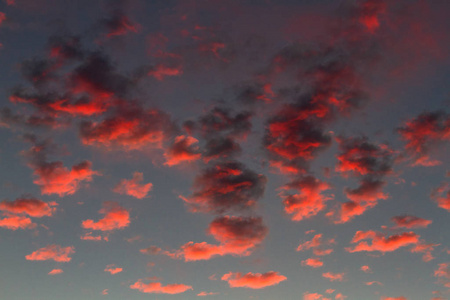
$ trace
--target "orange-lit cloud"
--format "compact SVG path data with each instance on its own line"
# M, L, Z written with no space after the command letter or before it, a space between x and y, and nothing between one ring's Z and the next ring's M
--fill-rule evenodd
M198 292L197 296L208 296L217 295L220 293L216 292L209 292L203 291L199 293Z
M183 162L188 162L197 160L202 156L199 152L199 147L197 146L198 140L192 137L188 136L182 136L184 135L176 137L174 142L167 150L164 155L166 159L165 165L171 166L179 164Z
M171 284L164 286L159 282L143 283L142 280L138 280L138 281L131 285L130 286L131 289L136 289L144 293L167 294L179 294L184 292L188 290L192 290L192 287L188 285L180 284Z
M71 246L67 247L62 247L58 245L53 244L39 249L30 254L24 257L28 260L40 261L49 260L53 260L57 262L69 262L72 258L69 256L75 253L74 247Z
M365 285L370 286L375 285L375 284L380 286L384 286L383 285L381 282L375 281L371 281L369 282L365 282Z
M119 273L123 271L123 268L117 267L113 264L112 265L108 265L104 270L106 272L108 272L113 275Z
M439 279L437 283L443 284L441 285L445 286L443 287L450 288L450 263L446 262L448 263L441 263L439 264L437 269L434 270L434 276Z
M322 238L322 234L316 234L311 240L300 243L296 250L299 251L305 251L311 249L313 250L313 254L317 256L323 256L331 254L334 250L330 248L326 249L323 249L323 246L334 244L334 239L328 239L327 241L323 241Z
M450 212L450 185L447 183L442 183L440 186L433 190L431 194L431 198L435 200L439 207L445 209Z
M290 214L293 221L299 221L316 215L326 207L326 201L331 200L333 197L322 195L323 191L330 189L328 184L317 179L312 176L307 176L294 181L282 187L283 190L295 189L299 192L296 194L289 194L283 191L280 195L283 199L283 202L286 213Z
M152 183L142 184L143 180L143 173L135 172L132 179L128 180L123 178L115 187L113 191L120 194L124 194L140 199L142 199L146 197L148 193L152 188Z
M318 268L323 266L323 262L318 258L309 258L307 259L302 261L301 264L304 266L309 266L314 268Z
M9 201L3 200L5 201L0 202L0 210L3 211L16 214L26 214L33 217L39 218L45 216L51 216L55 210L54 206L58 205L54 202L50 202L48 203L38 199L34 198L19 198L13 201Z
M403 215L401 216L396 216L391 219L395 224L395 228L406 228L410 229L415 228L425 228L433 222L430 220L423 219L415 216L407 215Z
M380 300L409 300L405 297L401 296L399 297L381 297Z
M323 277L331 281L344 281L345 279L345 273L339 273L325 272L327 273L323 273L322 276Z
M270 271L262 274L260 273L251 273L243 274L239 272L234 273L232 272L223 275L221 279L228 282L231 288L243 287L255 289L261 289L270 286L276 285L288 278L284 276L277 273L279 272Z
M387 252L391 252L405 246L417 244L419 241L420 236L412 232L405 232L398 234L393 235L386 237L382 233L368 230L370 231L357 231L352 239L351 243L359 243L353 248L345 248L349 252L355 252L366 251L370 252L374 251ZM372 241L370 245L367 241L361 241L366 239L370 239Z
M28 217L9 214L6 214L5 218L0 219L0 227L6 228L11 230L24 229L31 229L36 227L36 224L32 222L32 220Z
M53 275L62 274L63 272L63 270L61 269L55 269L51 270L48 274L49 275Z
M412 119L405 122L404 126L398 129L398 131L402 137L407 143L406 148L413 160L413 166L434 166L442 163L429 157L429 152L441 142L450 139L450 116L444 112L438 111L434 112L425 112Z
M96 230L107 231L124 228L128 226L130 222L129 216L129 212L118 204L114 202L107 202L109 201L103 203L103 208L99 210L99 213L105 215L103 218L96 222L90 219L82 221L82 227L86 229Z
M331 300L331 298L324 297L324 296L318 293L313 293L305 292L303 295L303 300Z
M364 266L361 266L360 270L366 273L372 273L372 271L370 267L366 265L362 265Z

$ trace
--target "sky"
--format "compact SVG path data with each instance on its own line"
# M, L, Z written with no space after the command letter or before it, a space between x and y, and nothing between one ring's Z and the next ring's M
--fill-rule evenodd
M151 0L0 0L0 298L8 300L192 299L411 300L450 300L450 156L450 35L450 2L407 0Z

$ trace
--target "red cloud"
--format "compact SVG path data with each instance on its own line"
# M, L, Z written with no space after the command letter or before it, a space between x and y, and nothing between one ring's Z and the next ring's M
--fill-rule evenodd
M260 244L267 234L267 229L262 222L261 217L237 217L224 216L215 219L209 226L208 233L214 236L215 239L221 243L220 245L212 245L205 242L199 243L189 242L182 246L176 256L183 256L186 261L207 260L214 256L233 255L238 255L243 256L250 255L253 248Z
M404 216L396 216L391 219L395 224L396 222L395 228L409 228L407 229L416 228L424 228L431 224L432 222L433 221L424 219L414 216L406 215L402 215Z
M118 204L114 202L107 202L109 201L103 203L103 208L99 212L100 214L104 214L105 216L97 222L88 219L82 222L82 227L86 229L108 231L123 228L128 226L130 222L129 216L129 212Z
M57 262L69 262L72 258L69 256L74 253L75 253L74 249L75 248L71 246L67 247L62 247L58 245L53 244L39 249L30 254L24 257L28 260L42 261L45 260L53 260Z
M432 198L437 202L438 206L450 212L450 193L449 184L447 183L443 183L442 185L437 188L433 190L431 194L431 198Z
M166 159L165 165L171 166L179 164L183 162L195 161L201 157L201 153L198 153L199 149L195 144L197 144L198 140L192 137L188 136L183 136L183 135L175 138L173 145L168 149L164 155Z
M409 300L405 297L401 296L402 297L382 297L379 299L384 300Z
M223 275L221 279L228 282L231 288L241 287L245 287L255 289L261 289L270 286L276 285L283 281L287 279L287 277L278 274L278 272L270 271L262 274L260 273L253 273L249 272L249 273L243 275L242 273L238 272L235 273L231 272Z
M69 170L63 166L63 162L58 161L48 163L46 162L36 165L31 165L34 169L34 175L38 177L33 182L41 187L41 194L57 194L61 197L67 195L73 195L80 187L81 182L86 181L92 181L92 175L100 175L100 173L92 170L91 167L92 163L89 161L84 161L74 166Z
M329 255L329 254L333 252L333 249L325 249L325 250L320 247L323 245L329 245L334 243L334 239L329 239L328 241L324 242L322 240L322 234L316 234L313 238L312 240L303 242L304 243L299 244L299 245L296 250L299 251L303 251L311 249L313 249L313 254L319 256Z
M222 162L211 168L205 170L201 175L197 176L194 185L196 191L188 198L180 196L190 207L193 211L214 212L220 213L231 210L240 210L245 209L254 205L256 200L263 196L266 180L265 176L254 172L245 168L245 166L237 162Z
M380 15L386 13L386 3L382 1L374 0L367 0L369 1L364 1L359 5L358 10L358 14L359 16L358 21L365 27L367 31L373 34L380 26L379 19Z
M331 300L331 298L327 298L322 295L317 293L313 293L305 292L303 295L303 300Z
M33 198L19 198L13 201L9 201L3 200L5 201L0 202L0 210L16 214L26 214L30 216L39 218L45 216L51 216L55 210L54 206L58 205L54 202L47 203L41 200Z
M290 195L283 192L280 194L283 199L283 203L285 207L285 211L289 214L292 214L291 220L295 221L299 221L306 218L309 218L316 215L326 207L325 202L333 198L320 194L325 190L329 189L331 187L326 183L321 181L311 176L307 176L292 182L282 187L283 190L294 189L298 190L298 194Z
M123 271L123 268L117 267L113 264L112 265L108 265L105 269L105 270L103 271L108 272L113 275L119 273Z
M318 268L323 266L323 262L320 259L316 258L309 258L307 259L302 261L301 264L304 266L309 266L314 268Z
M87 240L96 241L100 241L102 240L102 236L98 235L100 236L92 236L92 232L89 232L79 238L82 240ZM108 239L107 237L103 237L103 240L107 241Z
M357 231L351 242L351 243L355 243L359 242L353 249L349 248L345 248L349 252L355 252L366 251L370 252L374 251L387 252L391 252L396 250L402 247L418 243L420 236L412 232L405 232L387 237L385 237L382 233L373 231ZM370 246L367 242L360 240L365 240L367 239L373 240Z
M109 38L116 36L126 35L130 32L136 33L140 30L140 25L132 22L128 17L124 15L120 12L117 12L109 18L103 20L103 22L108 31L107 36Z
M0 13L0 27L5 20L6 20L6 16L5 13L1 12Z
M168 294L177 294L182 293L188 290L190 290L193 288L191 286L182 284L171 284L164 286L159 282L154 282L146 284L141 281L143 280L138 280L138 281L131 285L130 286L131 289L136 289L144 293Z
M152 76L161 81L164 77L171 76L177 76L182 74L183 72L182 68L180 65L176 66L168 66L164 64L158 64L154 67L152 68L147 72L148 76Z
M426 244L425 241L422 240L412 248L411 249L410 251L413 253L424 253L422 257L423 262L427 262L433 260L434 258L432 254L432 252L434 249L434 247L441 245L439 244Z
M344 281L345 279L345 273L337 273L327 272L322 274L323 277L329 279L331 281Z
M117 184L113 191L120 194L126 194L134 197L140 199L145 198L150 190L152 189L152 183L142 184L141 183L143 180L143 173L135 172L131 180L122 179L119 184Z
M35 228L36 224L32 222L30 218L22 216L19 216L7 214L3 219L0 219L0 227L2 227L13 230L22 229L28 229Z
M51 270L48 274L49 275L53 275L62 274L63 272L63 270L61 269L55 269Z
M441 141L450 139L450 115L439 111L434 112L425 112L413 119L407 121L403 127L398 130L404 140L407 142L406 149L414 159L413 166L434 166L440 164L440 161L430 159L429 154L430 150L437 145Z
M434 276L438 278L439 278L438 284L439 283L440 283L444 285L445 287L450 288L450 263L442 263L438 265L438 270L437 268L434 272Z
M164 113L158 110L144 110L139 107L122 107L119 113L98 123L88 121L81 124L80 131L82 142L87 145L103 146L109 149L118 148L126 150L132 150L141 149L146 146L161 147L163 142L167 137L172 125L168 116Z

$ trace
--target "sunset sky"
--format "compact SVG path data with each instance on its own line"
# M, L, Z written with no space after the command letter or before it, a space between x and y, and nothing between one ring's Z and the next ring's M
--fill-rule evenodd
M0 300L146 299L375 300L450 300L450 18L450 1L319 0L0 0Z

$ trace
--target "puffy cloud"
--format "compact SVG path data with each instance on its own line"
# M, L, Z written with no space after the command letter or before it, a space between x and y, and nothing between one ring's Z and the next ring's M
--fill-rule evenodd
M83 144L104 147L109 149L138 150L148 146L151 147L162 147L162 143L168 138L173 126L168 115L156 109L144 109L138 106L133 107L132 103L125 106L119 107L118 113L99 122L86 121L81 123L80 133Z
M329 279L331 281L344 281L345 279L345 273L337 273L327 272L322 274L323 277Z
M48 203L38 199L34 198L19 198L13 201L9 201L3 200L5 201L0 202L0 210L3 211L16 214L26 214L30 216L39 218L45 216L51 216L55 210L54 206L58 205L54 202Z
M31 229L36 227L36 224L32 222L33 221L29 218L24 216L19 216L15 215L7 214L4 218L0 219L0 227L6 228L11 230L24 229Z
M130 286L131 289L136 289L144 293L167 294L179 294L184 292L188 290L192 290L192 287L188 285L182 284L171 284L164 286L159 282L143 283L142 280L138 280L138 281L131 285Z
M188 162L197 160L201 157L201 153L199 153L199 147L197 146L198 140L189 136L185 136L176 136L175 140L171 146L167 149L164 155L167 161L163 164L170 166L177 165L183 162Z
M263 223L261 217L246 217L225 216L216 218L212 221L208 229L208 233L212 235L220 244L214 245L203 242L199 243L189 242L182 246L180 250L175 255L175 257L184 257L185 261L208 260L215 256L234 255L245 256L250 255L253 249L262 242L268 232L267 228ZM162 254L171 256L169 251Z
M329 189L331 187L326 183L312 176L307 176L296 180L280 188L284 190L294 189L299 192L296 194L288 194L284 192L280 194L283 199L284 208L287 213L292 215L291 218L294 221L299 221L316 215L326 207L325 202L332 199L332 197L322 195L322 192Z
M366 251L370 252L374 251L387 252L391 252L403 247L410 245L417 244L419 241L420 236L412 232L405 232L398 234L393 235L386 237L382 233L368 230L370 231L357 231L352 239L351 243L359 243L353 248L345 248L349 252L355 252ZM366 239L370 239L372 241L370 245L367 241L361 241Z
M103 203L103 208L99 210L99 213L105 215L103 218L96 222L90 219L82 221L82 227L86 229L96 230L107 231L124 228L128 226L130 222L129 216L129 212L118 204L114 202L107 201Z
M403 215L401 216L396 216L391 219L395 224L395 228L406 228L410 229L415 228L424 228L431 224L433 222L430 220L428 220L414 216L408 215Z
M108 272L113 275L119 273L123 271L123 268L117 267L113 264L109 265L103 270L106 272Z
M413 166L434 166L440 164L440 161L431 159L429 156L430 151L438 144L442 141L450 139L450 115L441 111L436 111L434 112L425 112L412 119L405 122L404 126L398 129L398 131L402 137L407 142L406 149L413 160Z
M72 258L69 256L75 253L74 247L70 246L66 247L62 247L58 245L52 244L37 250L28 255L24 256L28 260L40 261L49 260L53 260L57 262L69 262Z
M63 270L61 269L55 269L51 270L48 274L49 275L55 275L62 274L63 272Z
M41 194L56 194L62 197L66 195L72 195L79 189L82 182L91 182L93 175L97 175L101 174L91 169L92 163L89 161L84 161L73 166L70 170L64 167L63 163L59 161L53 162L44 162L35 166L32 165L36 178L33 182L41 187Z
M187 203L191 210L196 211L222 213L226 211L233 211L245 209L254 205L256 200L262 197L267 179L264 175L258 174L246 168L243 164L236 162L221 162L212 167L205 170L200 175L196 177L194 185L195 192L189 197L180 197Z
M318 258L309 258L307 259L302 261L301 264L304 266L309 266L314 268L318 268L323 266L323 262Z
M276 285L288 278L282 275L281 276L278 272L270 271L262 274L260 273L251 273L243 274L239 272L234 273L232 272L223 275L221 279L228 282L231 288L242 287L250 288L255 289L261 289L270 286Z
M113 191L120 194L125 194L140 199L145 198L150 190L152 189L152 183L142 184L143 180L143 173L135 172L132 179L128 180L123 178L115 187Z

